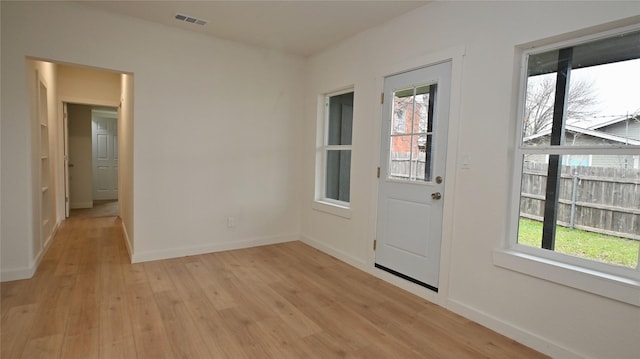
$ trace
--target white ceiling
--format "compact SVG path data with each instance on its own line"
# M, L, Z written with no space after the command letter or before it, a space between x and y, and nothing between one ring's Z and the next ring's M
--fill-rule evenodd
M282 1L263 0L259 1L186 1L87 1L82 3L93 7L179 28L202 33L207 35L257 46L275 49L304 56L309 56L364 30L381 24L406 12L425 5L428 1L377 0L339 1L296 0ZM201 26L179 21L174 18L177 13L209 21L207 25Z

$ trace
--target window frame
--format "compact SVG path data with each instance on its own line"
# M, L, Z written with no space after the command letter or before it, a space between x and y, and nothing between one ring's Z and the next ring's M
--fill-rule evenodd
M640 146L635 145L561 146L547 145L536 147L523 145L523 120L527 89L528 69L528 60L530 55L572 47L640 30L640 25L624 27L537 47L529 47L520 51L519 88L517 100L517 116L515 143L513 148L512 179L509 201L508 223L506 231L506 239L502 245L493 251L494 264L501 267L630 304L640 307L640 262L633 268L626 268L557 252L539 247L531 247L518 243L518 229L519 225L523 160L524 154L592 154L627 154L633 151L640 151Z
M330 105L330 99L333 97L353 93L355 104L355 91L354 87L350 87L344 89L323 94L319 96L318 122L322 125L317 128L322 132L321 136L317 136L318 142L317 146L316 167L316 193L314 202L312 208L321 211L347 218L351 218L351 194L348 202L326 197L327 184L327 171L328 151L349 151L351 156L353 155L353 112L352 117L351 129L352 135L351 144L347 145L329 145L329 139L330 113L329 109ZM352 162L350 160L349 173L349 188L351 189Z

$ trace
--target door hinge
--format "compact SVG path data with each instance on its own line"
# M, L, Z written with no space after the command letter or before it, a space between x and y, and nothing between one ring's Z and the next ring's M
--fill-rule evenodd
M384 93L381 93L381 104L384 104Z
M380 178L380 171L381 171L379 166L378 168L377 166L377 178Z
M374 240L373 243L373 250L375 251L376 250L377 240Z

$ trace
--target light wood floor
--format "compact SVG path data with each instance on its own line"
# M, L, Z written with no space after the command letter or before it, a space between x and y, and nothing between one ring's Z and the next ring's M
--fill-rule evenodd
M297 242L138 264L129 264L117 217L72 218L62 224L49 251L33 279L1 283L1 358L357 358L535 358L544 356L509 339L351 267L304 244Z
M114 216L118 216L119 213L118 200L93 200L93 208L73 209L70 210L70 217L95 217Z

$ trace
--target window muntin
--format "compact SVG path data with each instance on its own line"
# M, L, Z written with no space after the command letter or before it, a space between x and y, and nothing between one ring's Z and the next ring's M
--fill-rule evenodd
M397 90L393 93L393 112L390 138L389 179L428 182L432 180L433 164L433 114L437 84L424 84L410 88Z
M350 201L350 180L353 108L354 92L350 92L327 95L325 98L325 130L324 143L322 148L323 168L324 173L322 177L323 185L321 200L332 202L347 206Z
M526 64L526 84L521 121L521 136L516 151L516 169L520 185L517 222L517 243L528 248L538 248L588 260L582 262L587 268L593 260L639 272L640 230L640 97L634 89L640 81L640 31L635 31L549 51L528 53ZM602 268L599 263L592 268ZM544 251L535 253L545 256Z

